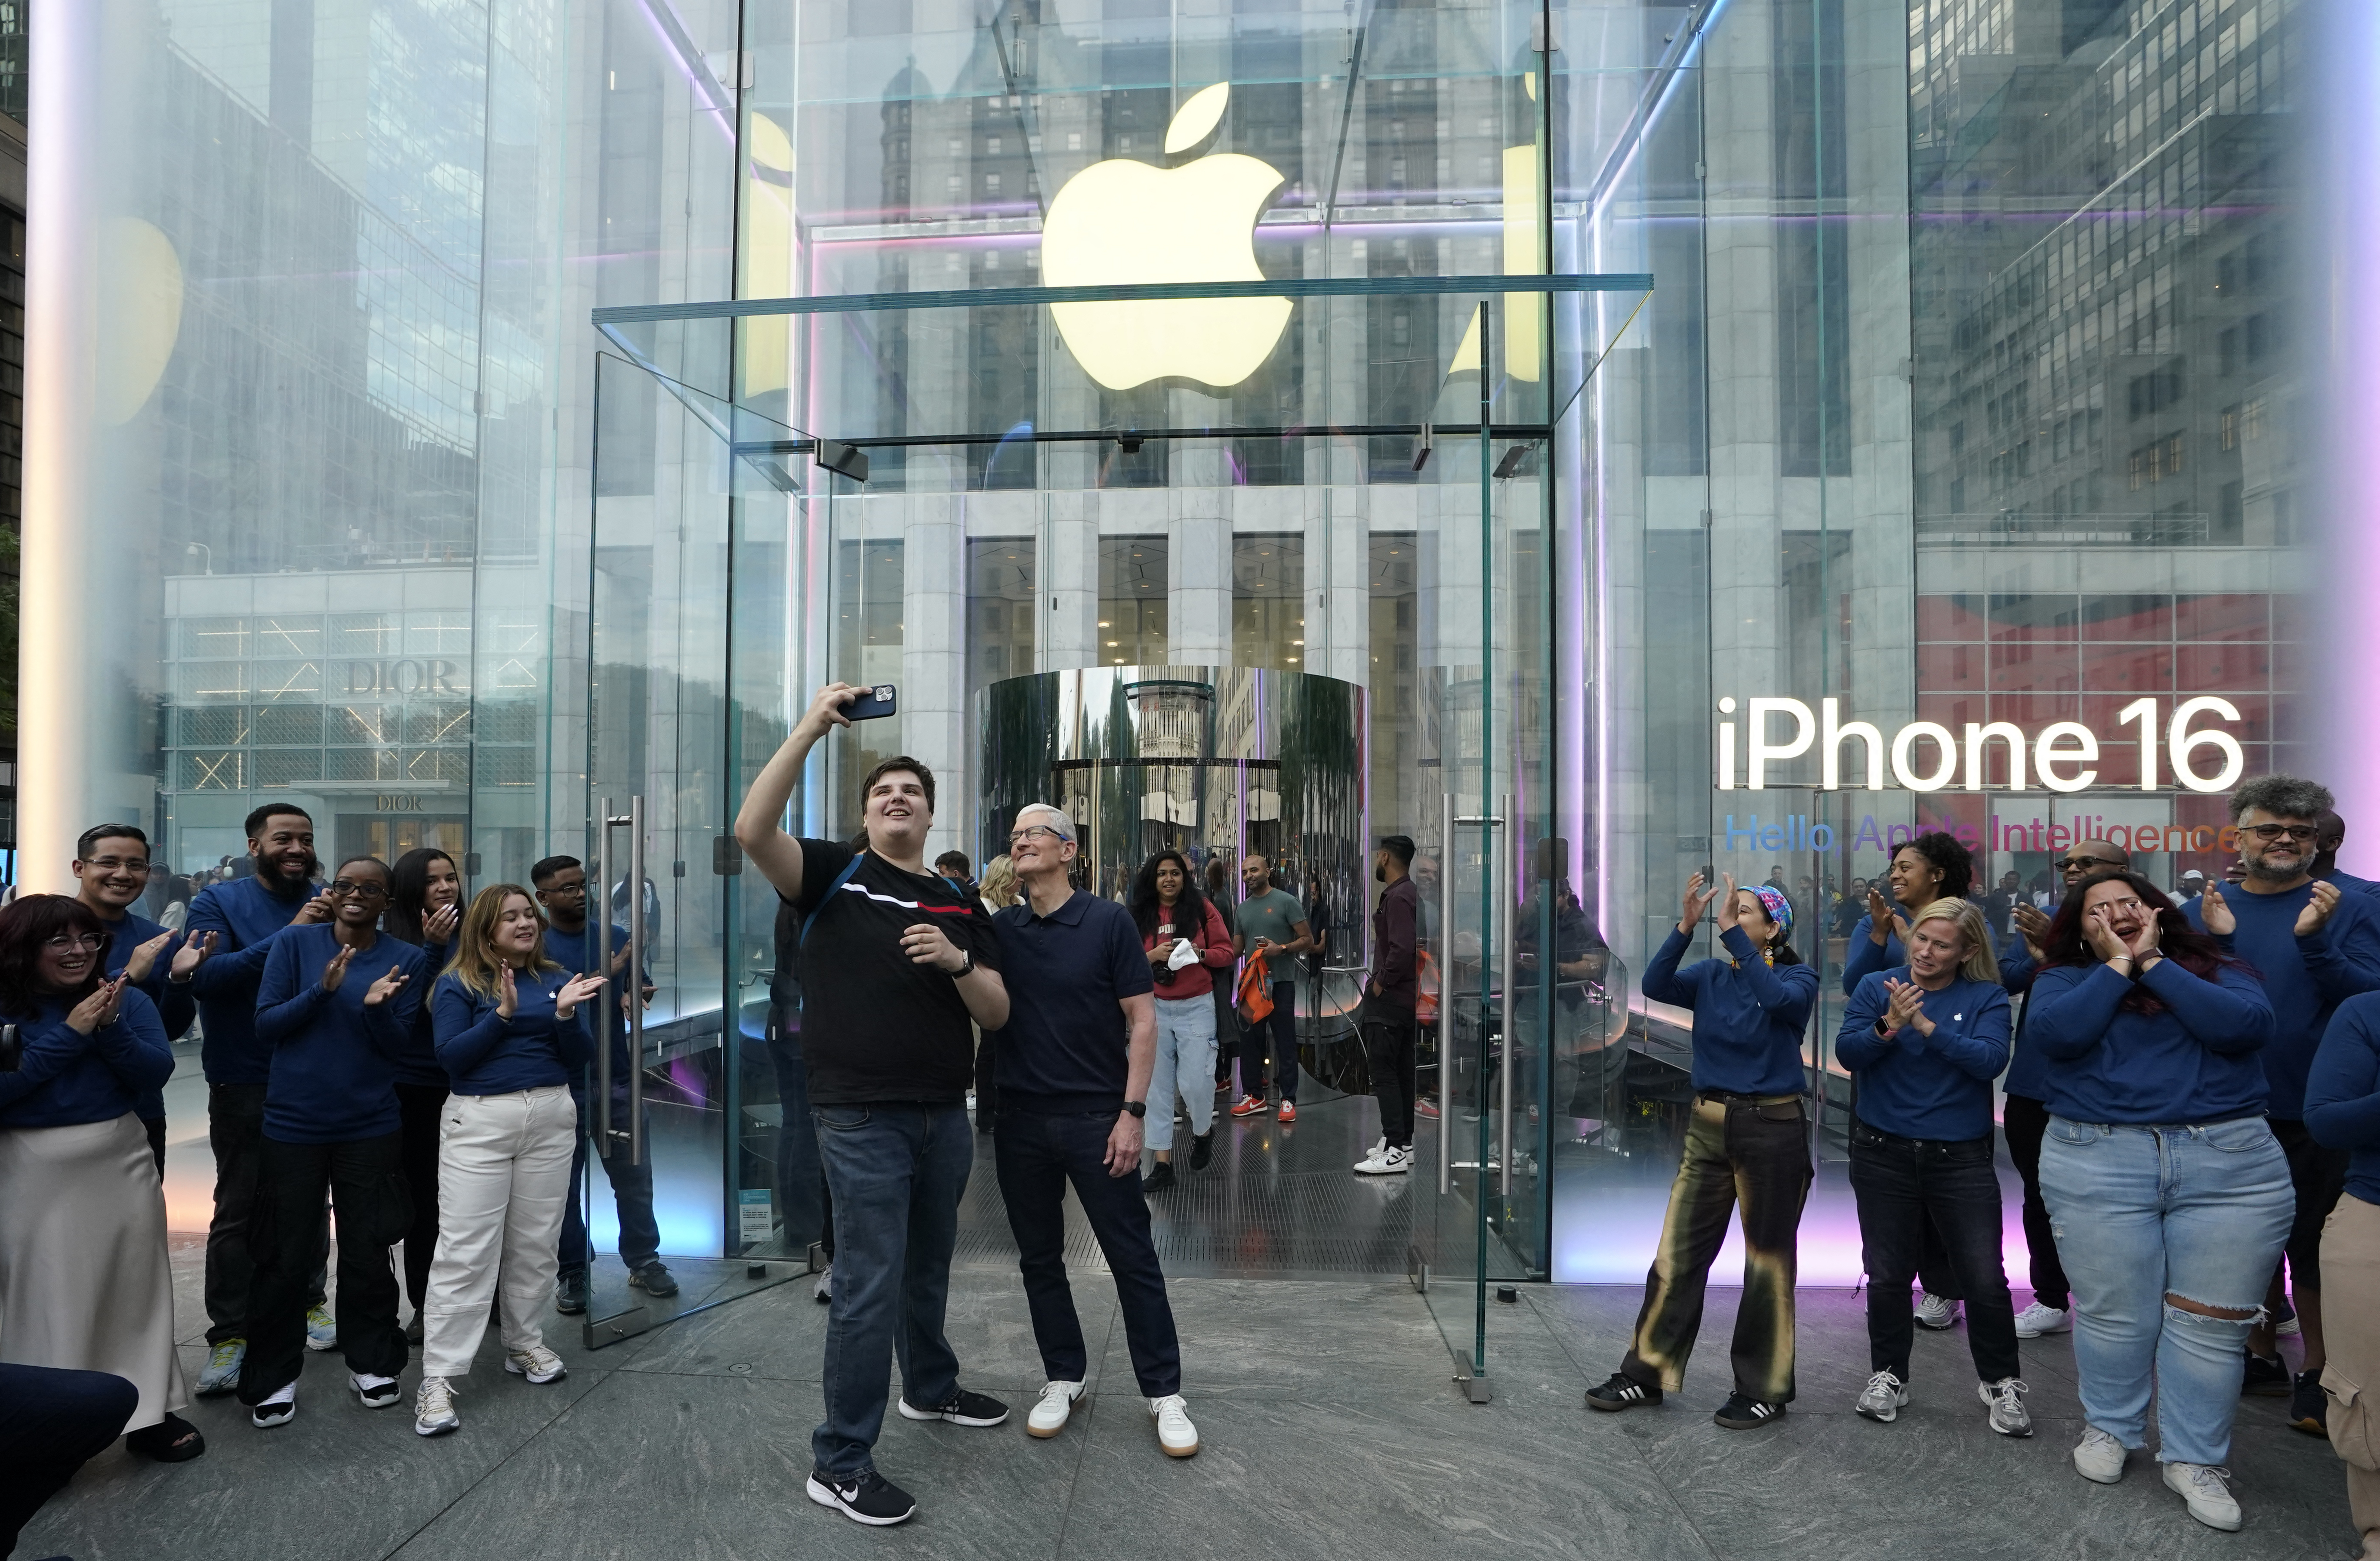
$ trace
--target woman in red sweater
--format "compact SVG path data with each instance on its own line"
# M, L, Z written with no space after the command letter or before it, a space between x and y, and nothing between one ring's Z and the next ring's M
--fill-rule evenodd
M1158 1034L1155 1067L1148 1091L1146 1140L1157 1162L1143 1187L1151 1195L1175 1183L1171 1163L1176 1092L1184 1101L1194 1135L1190 1169L1202 1170L1210 1163L1215 1098L1206 1084L1214 1073L1217 1037L1212 970L1229 969L1234 958L1232 940L1217 908L1200 892L1184 854L1169 848L1152 855L1137 876L1131 907L1152 967Z

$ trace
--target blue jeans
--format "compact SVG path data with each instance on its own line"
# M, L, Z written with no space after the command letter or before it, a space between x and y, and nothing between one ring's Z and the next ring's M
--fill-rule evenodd
M818 1472L840 1478L868 1470L885 1409L890 1367L898 1359L906 1400L919 1407L940 1406L957 1387L958 1361L943 1332L959 1205L972 1165L975 1136L961 1101L942 1104L818 1105L812 1109L837 1225L835 1276L824 1351L823 1385L826 1419L812 1434L814 1465Z
M1160 997L1155 1000L1157 1038L1154 1067L1147 1096L1146 1145L1152 1151L1171 1151L1173 1140L1173 1104L1177 1091L1186 1105L1192 1134L1202 1136L1212 1128L1216 1100L1208 1082L1214 1069L1216 1048L1216 1008L1209 994L1191 998L1175 999Z
M613 1195L618 1218L620 1256L631 1273L654 1260L659 1255L660 1237L654 1207L651 1134L647 1117L645 1164L632 1166L625 1141L602 1161ZM572 1091L580 1128L575 1150L558 1257L558 1274L585 1274L594 1257L592 1238L584 1217L589 1140L599 1126L583 1093ZM625 1099L614 1097L614 1125L626 1122Z
M1299 1073L1294 1017L1295 983L1289 980L1271 983L1272 1010L1265 1019L1241 1026L1239 1066L1243 1093L1261 1098L1268 1093L1268 1057L1282 1101L1295 1103Z
M1181 1388L1178 1337L1151 1232L1150 1214L1137 1167L1126 1177L1111 1177L1105 1164L1106 1144L1117 1119L1111 1113L1041 1115L1010 1109L1000 1112L996 1124L996 1167L1003 1202L1020 1253L1020 1268L1045 1372L1051 1381L1084 1382L1088 1355L1064 1266L1064 1192L1070 1182L1111 1272L1139 1390L1151 1399L1172 1396Z
M2224 1465L2240 1392L2242 1349L2290 1227L2295 1201L2286 1158L2263 1117L2247 1117L2204 1125L2141 1126L2078 1123L2052 1115L2042 1146L2039 1180L2075 1302L2074 1347L2085 1418L2131 1448L2143 1447L2154 1372L2161 1460ZM2172 1297L2241 1314L2219 1318L2173 1306Z

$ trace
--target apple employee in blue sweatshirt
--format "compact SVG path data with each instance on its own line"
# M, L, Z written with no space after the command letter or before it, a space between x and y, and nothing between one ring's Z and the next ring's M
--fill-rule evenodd
M169 985L168 976L177 942L175 933L130 909L149 888L151 865L149 843L144 832L131 824L104 823L85 831L79 839L72 870L77 881L77 896L110 932L110 945L103 957L103 970L110 976L130 971L131 984L142 991L156 1007L168 1043L185 1034L197 1010L188 984ZM142 1119L162 1179L165 1155L165 1110L162 1086L136 1102L136 1114Z
M642 1165L631 1165L625 1140L618 1138L601 1150L618 1219L618 1249L632 1287L660 1299L676 1295L679 1286L659 1257L660 1234L653 1205L651 1156ZM588 916L587 874L578 858L555 855L532 864L531 883L547 921L543 941L546 956L567 972L595 973L599 952L597 931ZM583 1211L589 1140L601 1127L589 1102L594 1080L584 1073L575 1077L572 1089L580 1124L561 1241L555 1308L565 1315L584 1312L593 1249ZM612 1123L615 1135L628 1132L629 1070L633 1066L624 1018L615 1018L611 1028ZM624 971L630 952L627 930L613 925L611 977ZM649 1001L654 988L649 973L639 970L638 1001ZM624 1014L627 999L625 989L619 1002ZM591 1017L586 1021L591 1033L598 1021Z
M2032 986L2026 1037L2045 1056L2051 1114L2039 1174L2075 1303L2074 1354L2086 1427L2070 1457L2082 1477L2105 1484L2121 1480L2129 1450L2143 1446L2153 1390L2165 1481L2200 1521L2225 1531L2240 1527L2240 1506L2223 1482L2240 1388L2240 1352L2289 1229L2293 1202L2288 1162L2265 1118L2268 1090L2259 1057L2274 1033L2274 1010L2256 974L2193 924L2144 875L2124 871L2097 872L2069 893L2043 948L2047 961Z
M1818 977L1787 944L1794 914L1786 895L1770 884L1738 890L1730 874L1714 917L1727 957L1678 968L1696 925L1715 896L1698 873L1685 885L1681 917L1641 980L1645 997L1693 1010L1692 1072L1695 1106L1629 1352L1620 1371L1586 1394L1588 1407L1611 1412L1656 1403L1678 1387L1698 1333L1708 1274L1740 1198L1746 1264L1731 1351L1735 1390L1713 1418L1724 1429L1751 1429L1776 1421L1794 1395L1794 1296L1797 1228L1812 1176L1805 1109L1802 1039L1817 994Z
M2296 1206L2285 1255L2289 1291L2300 1322L2304 1363L2293 1380L2268 1323L2251 1332L2243 1362L2243 1391L2290 1397L2289 1422L2311 1435L2325 1432L2325 1403L2320 1378L2326 1356L2320 1263L2321 1231L2344 1186L2347 1156L2316 1142L2302 1120L2304 1087L2316 1048L2337 1006L2352 995L2380 989L2380 901L2313 876L2323 817L2332 812L2332 794L2318 783L2285 775L2264 775L2243 783L2228 799L2244 876L2229 892L2213 885L2183 913L2260 974L2276 1017L2272 1040L2259 1055L2269 1092L2266 1108L2272 1130L2289 1162ZM2280 1307L2278 1267L2265 1294L2268 1313Z
M391 884L387 864L367 855L342 862L323 896L333 919L287 928L271 941L255 1024L271 1053L251 1244L256 1264L249 1311L250 1338L238 1391L258 1427L283 1425L297 1413L296 1384L303 1360L314 1227L328 1190L338 1222L337 1329L352 1390L366 1409L386 1408L402 1398L396 1379L407 1358L389 1252L410 1223L404 1188L395 1068L415 1030L426 964L422 950L377 931Z
M2322 1258L2333 1293L2345 1301L2327 1318L2327 1427L2332 1444L2345 1463L2350 1516L2362 1537L2361 1555L2380 1555L2380 1471L2359 1460L2370 1457L2380 1407L2363 1388L2380 1379L2380 994L2349 998L2337 1008L2317 1050L2306 1084L2303 1121L2318 1143L2350 1156L2344 1190L2322 1236Z
M194 1389L200 1396L233 1392L239 1381L249 1329L248 1314L255 1265L249 1244L273 1048L255 1034L257 999L272 937L293 921L327 921L330 907L316 902L313 825L308 813L289 803L267 803L250 812L246 826L253 871L249 876L211 884L192 901L185 930L185 952L196 957L187 969L179 956L168 982L189 983L204 1027L201 1059L209 1088L209 1134L217 1176L206 1252L204 1291L211 1354ZM336 1340L318 1282L309 1308L309 1346L328 1349ZM322 1223L321 1250L327 1257L327 1220Z
M1918 910L1905 932L1907 965L1864 977L1848 1003L1835 1052L1858 1082L1857 1113L1850 1136L1850 1169L1870 1284L1866 1306L1873 1374L1853 1407L1865 1418L1889 1423L1907 1402L1913 1322L1910 1287L1928 1225L1938 1233L1968 1308L1969 1345L1992 1430L2011 1436L2030 1436L2012 1306L2003 1263L2000 1189L1994 1166L1993 1085L2010 1058L2010 1012L1983 915L1969 900L1944 898Z
M544 954L544 921L526 886L501 883L475 896L458 928L453 961L437 981L431 996L433 1041L454 1087L442 1118L439 1237L427 1300L421 1382L416 1396L416 1433L432 1437L456 1430L455 1382L468 1373L488 1323L492 1295L500 1309L505 1371L540 1385L567 1374L564 1361L543 1343L540 1318L553 1284L569 1170L579 1127L568 1083L593 1054L581 1009L601 993L604 977L565 973Z

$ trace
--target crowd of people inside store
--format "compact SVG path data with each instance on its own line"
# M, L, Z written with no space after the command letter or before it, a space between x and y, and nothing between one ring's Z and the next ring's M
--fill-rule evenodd
M593 922L585 864L561 855L472 895L444 851L320 861L306 811L269 802L248 818L249 866L160 907L145 834L103 823L77 842L74 895L18 895L0 921L0 1543L110 1441L164 1463L204 1453L190 1398L234 1395L261 1431L293 1421L309 1352L338 1352L346 1394L366 1410L410 1403L419 1436L452 1433L492 1321L504 1372L536 1387L566 1375L546 1318L586 1311L593 1248L584 1213L590 1156L605 1168L630 1287L669 1297L649 1163L632 1150L629 1027L605 1018L655 990L625 928ZM2231 793L2239 870L2178 901L2105 839L2068 847L2058 897L1979 892L1970 851L1940 831L1902 845L1847 929L1835 1058L1853 1080L1848 1165L1864 1251L1871 1370L1855 1412L1888 1426L1911 1401L1914 1330L1964 1326L1986 1425L2028 1437L2026 1342L2070 1331L2086 1425L2071 1460L2082 1478L2114 1483L2154 1429L2164 1479L2202 1523L2241 1525L2224 1465L2241 1394L2287 1396L2290 1423L2338 1451L2367 1554L2380 1555L2380 1476L2362 1385L2380 1372L2380 889L2337 869L2344 826L2319 784L2268 774ZM958 852L927 864L936 779L916 758L885 759L860 782L863 830L848 841L795 838L782 827L798 776L859 689L824 688L744 799L735 838L780 898L770 1050L823 1209L824 1419L813 1434L808 1496L864 1525L900 1524L917 1505L874 1465L888 1399L905 1419L978 1429L1006 1423L1010 1407L969 1386L943 1328L961 1198L986 1132L1047 1382L1025 1417L1031 1436L1059 1435L1084 1393L1090 1360L1066 1272L1064 1197L1071 1187L1112 1275L1136 1384L1163 1454L1198 1453L1149 1206L1210 1164L1219 1116L1297 1120L1296 960L1316 943L1308 909L1250 855L1235 898L1221 863L1159 850L1120 902L1082 889L1075 821L1054 805L1026 806L978 884ZM1797 921L1835 919L1775 881L1743 886L1694 875L1641 983L1645 998L1692 1011L1692 1107L1681 1162L1626 1359L1585 1400L1607 1412L1651 1409L1682 1386L1720 1243L1740 1216L1746 1258L1722 1428L1774 1426L1794 1400L1796 1235L1813 1175L1806 1043L1820 978L1792 945ZM1390 835L1372 851L1376 901L1359 1024L1379 1123L1358 1176L1405 1175L1428 1100L1415 1066L1431 995L1415 842ZM204 1262L207 1360L191 1381L178 1359L162 1180L172 1043L197 1029L216 1182ZM2032 1299L2019 1311L2005 1270L1995 1125L2020 1179ZM1589 966L1591 932L1556 950L1562 981ZM1723 953L1687 961L1706 921Z

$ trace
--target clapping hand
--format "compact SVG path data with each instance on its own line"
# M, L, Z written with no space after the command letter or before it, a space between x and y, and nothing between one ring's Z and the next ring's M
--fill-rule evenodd
M2340 892L2336 884L2316 879L2312 885L2312 897L2297 917L2293 927L2294 936L2307 936L2321 930L2336 911L2340 901Z
M426 941L443 945L451 942L459 920L459 904L450 904L438 909L422 920L422 932Z
M555 1002L555 1016L558 1020L567 1021L574 1018L577 1006L597 995L607 982L608 978L591 974L579 974L572 977L557 991Z
M507 963L499 969L497 1013L502 1019L510 1020L516 1013L518 1006L518 994L514 968Z
M98 1029L114 1022L118 1014L122 994L128 981L128 976L120 974L112 980L103 981L68 1013L67 1023L82 1036L89 1037Z
M1931 1028L1923 1012L1924 991L1913 982L1887 978L1885 985L1889 995L1888 1006L1880 1023L1887 1031L1896 1034L1902 1030L1915 1025L1922 1033L1930 1033Z
M1905 942L1910 928L1895 905L1887 899L1881 891L1872 886L1868 892L1867 904L1872 941L1880 945L1896 934Z
M366 1007L377 1006L408 984L409 978L403 974L400 966L392 965L386 975L373 982L365 994L363 1003Z
M1715 891L1706 887L1706 880L1702 873L1697 872L1689 879L1682 896L1681 919L1678 925L1681 932L1691 937L1715 896Z
M1731 873L1722 874L1723 889L1714 912L1715 930L1721 935L1739 925L1740 916L1737 884Z
M2210 883L2203 893L2200 905L2201 918L2205 930L2215 935L2227 936L2235 933L2237 924L2236 914L2224 898L2218 887Z
M219 934L212 930L187 938L181 948L176 951L169 968L169 978L177 982L187 981L215 950L219 940Z
M2037 964L2045 960L2044 945L2052 924L2052 919L2035 906L2021 902L2014 907L2013 917L2017 932L2023 941L2029 954Z
M156 961L176 934L168 931L137 945L123 971L135 985L145 982L153 969Z
M324 993L335 993L341 986L354 950L348 946L342 946L325 966L320 983Z

